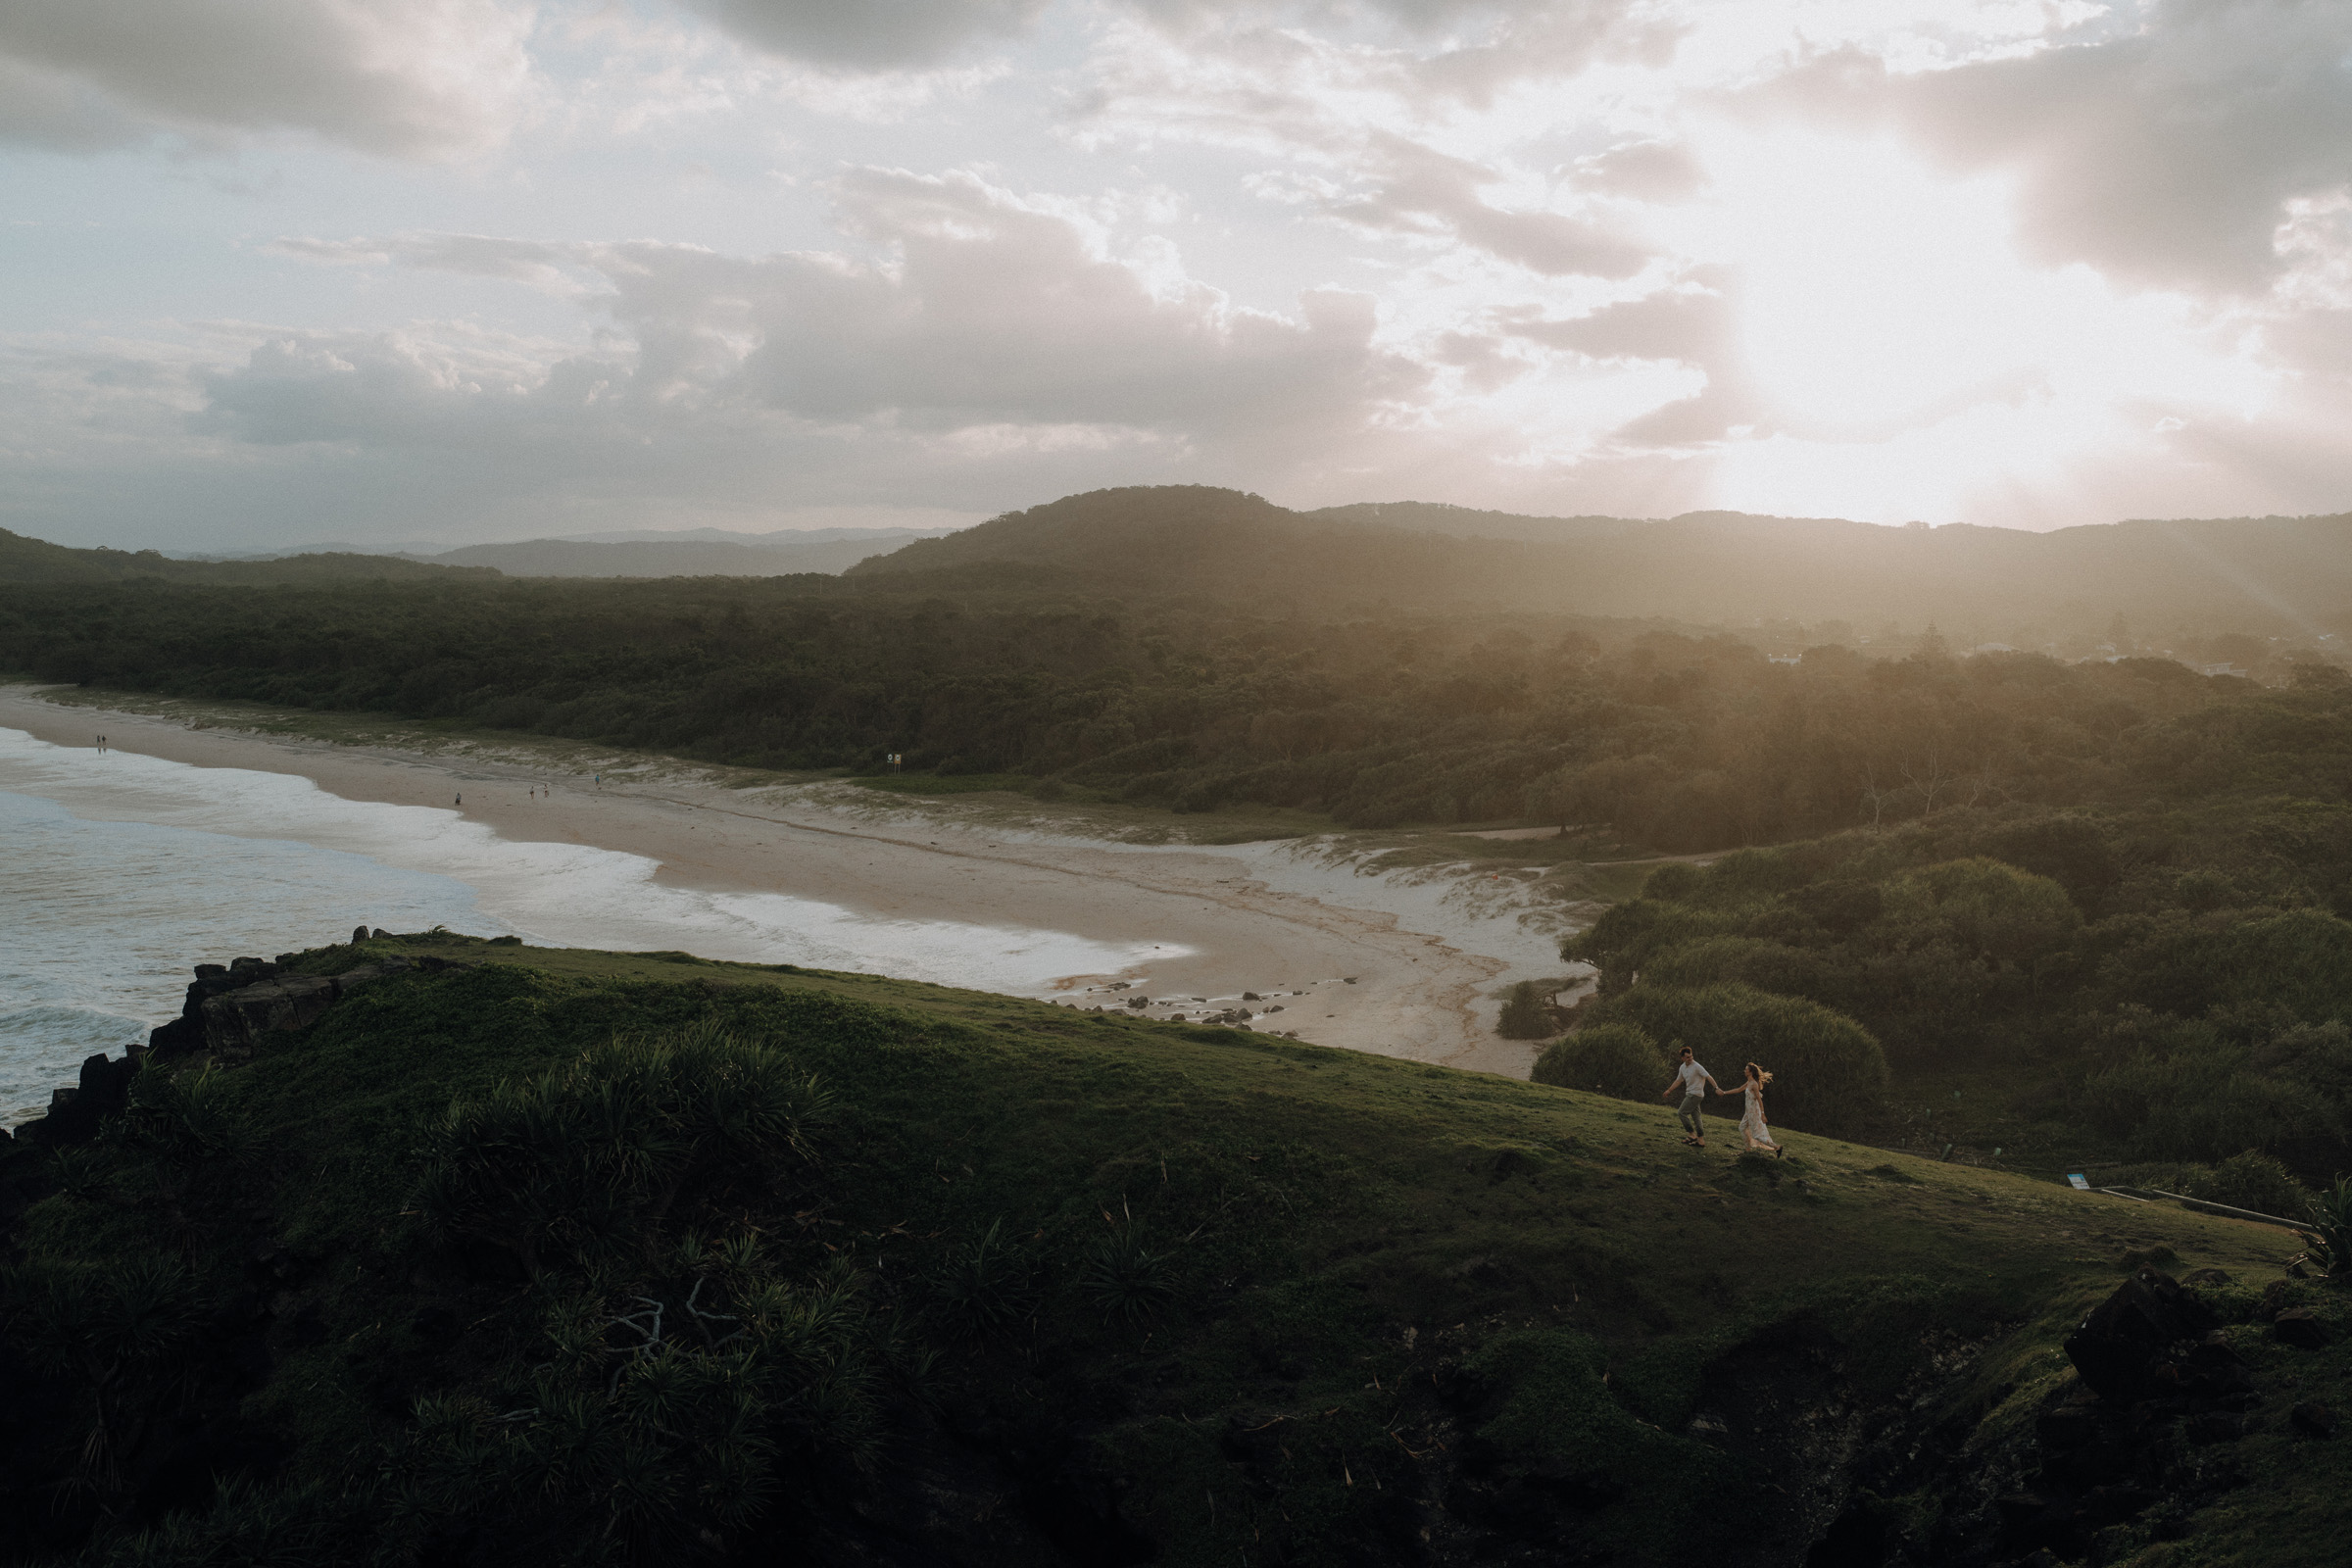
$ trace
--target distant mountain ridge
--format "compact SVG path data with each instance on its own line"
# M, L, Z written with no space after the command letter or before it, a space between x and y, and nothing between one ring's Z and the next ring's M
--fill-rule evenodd
M1206 595L1276 614L1373 606L1526 610L1719 623L1844 621L1866 636L1892 622L1913 630L1933 621L1962 647L2041 624L2081 628L2122 614L2147 632L2201 628L2352 636L2352 515L2214 519L2138 519L2039 533L1963 524L1892 527L1835 518L1788 518L1716 511L1653 519L1516 514L1422 502L1367 503L1297 513L1246 492L1202 485L1113 488L1066 497L961 529L832 529L722 539L540 540L465 547L427 559L323 551L270 560L187 561L145 552L71 549L0 530L0 582L97 581L138 578L251 585L440 574L609 578L844 574L850 583L922 572L973 584L986 566L996 589L1042 571L1114 595Z
M175 560L153 550L132 552L104 548L84 549L58 545L0 529L0 582L30 583L101 582L145 579L226 586L320 583L343 580L412 580L438 576L492 577L499 573L484 567L424 563L392 556L346 553L316 553L267 560L214 562Z
M776 576L808 573L838 574L869 557L887 554L909 543L945 534L948 529L833 529L710 537L718 531L698 528L687 535L602 541L548 539L464 547L429 558L443 564L494 567L512 576L553 577Z
M1320 509L1297 514L1306 519L1465 538L1562 543L1615 537L1649 520L1597 515L1559 516L1510 514L1441 503L1408 502L1361 503Z
M993 562L1059 568L1127 592L1180 592L1301 606L1387 602L1400 607L1477 606L1728 622L1841 619L1861 627L1936 622L1956 640L1998 626L2053 620L2076 626L2118 613L2146 620L2352 632L2352 515L2130 521L2040 533L1959 524L1933 528L1701 511L1666 519L1539 518L1410 502L1292 512L1250 493L1194 485L1104 490L1064 498L860 564L849 575L956 570ZM1544 538L1538 527L1555 523L1566 536ZM1473 531L1513 529L1519 538Z

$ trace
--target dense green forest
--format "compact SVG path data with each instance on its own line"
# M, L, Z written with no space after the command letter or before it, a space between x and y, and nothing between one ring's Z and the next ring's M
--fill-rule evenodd
M872 768L891 751L940 773L1016 773L1192 811L1243 801L1312 808L1352 826L1493 820L1614 822L1623 836L1672 852L1707 851L1933 816L1952 808L2155 808L2274 796L2340 804L2352 779L2352 681L2328 664L2278 665L2279 688L2147 657L2072 666L2036 654L1875 659L1831 646L1777 663L1746 639L1572 617L1462 612L1263 617L1205 600L1134 606L1029 583L1000 567L947 581L677 579L646 584L468 582L224 590L147 584L0 588L0 666L35 679L468 722L772 768Z
M1784 1119L1808 1128L1868 1127L1889 1091L1870 1053L1837 1054L1836 1024L1850 1019L1883 1045L1898 1095L1928 1082L1998 1082L2019 1123L2047 1122L2049 1143L2111 1150L2122 1160L2218 1165L2256 1151L2274 1163L2239 1166L2236 1203L2299 1217L2304 1201L2286 1173L2321 1187L2352 1163L2352 810L2305 800L2258 807L2122 816L1954 811L1882 835L1859 832L1776 849L1741 851L1703 869L1670 864L1651 876L1643 897L1610 908L1566 951L1600 967L1601 992L1544 1078L1634 1096L1654 1094L1664 1048L1686 1039L1719 1054L1758 1054L1793 1080L1781 1099ZM1606 1059L1630 1025L1650 1070L1611 1080ZM1792 1006L1813 1009L1802 1021L1770 1017Z

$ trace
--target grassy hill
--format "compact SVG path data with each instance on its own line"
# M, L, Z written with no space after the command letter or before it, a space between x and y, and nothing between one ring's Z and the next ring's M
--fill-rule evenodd
M441 565L386 556L330 553L309 554L263 561L206 562L172 560L154 551L127 552L106 548L82 549L62 546L0 529L0 583L44 584L152 581L227 586L314 584L368 579L409 580L497 577L497 570L477 565Z
M1785 1162L1679 1147L1664 1108L1217 1029L1186 1028L862 976L491 944L436 934L317 949L284 967L323 975L393 957L441 963L382 978L237 1064L151 1066L108 1137L59 1154L21 1141L0 1167L9 1252L0 1396L0 1559L160 1563L769 1561L781 1540L816 1563L1185 1564L1993 1562L2024 1554L2002 1496L2033 1484L2036 1419L2076 1387L2055 1341L2140 1262L2227 1273L2201 1290L2263 1390L2250 1435L2165 1427L2168 1498L2097 1533L2101 1562L2290 1564L2323 1560L2352 1518L2352 1458L2294 1434L2284 1404L2352 1395L2340 1293L2276 1280L2292 1240L2277 1231L1790 1133ZM2340 1343L2318 1352L2273 1345L2251 1321L2265 1304L2310 1298Z

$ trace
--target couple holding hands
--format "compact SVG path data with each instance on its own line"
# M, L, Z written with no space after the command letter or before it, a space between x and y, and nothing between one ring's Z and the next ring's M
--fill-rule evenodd
M1693 1147L1704 1147L1702 1112L1705 1094L1711 1087L1718 1094L1733 1093L1722 1089L1703 1066L1694 1061L1692 1049L1683 1046L1675 1078L1661 1096L1668 1099L1680 1092L1683 1097L1678 1117L1688 1130L1683 1142ZM1739 1126L1749 1151L1768 1151L1779 1157L1786 1152L1771 1137L1763 1112L1763 1089L1774 1076L1748 1061L1741 1093L1745 1098L1745 1109Z

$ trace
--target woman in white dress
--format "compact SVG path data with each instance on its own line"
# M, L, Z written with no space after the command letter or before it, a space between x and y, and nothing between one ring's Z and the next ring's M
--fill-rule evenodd
M1745 1080L1741 1091L1745 1097L1745 1108L1739 1127L1746 1142L1746 1149L1752 1151L1769 1151L1778 1157L1785 1157L1785 1150L1774 1141L1769 1131L1763 1108L1763 1089L1774 1077L1752 1061L1745 1064Z

